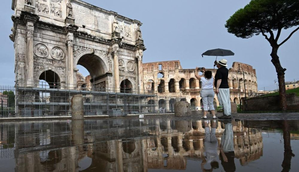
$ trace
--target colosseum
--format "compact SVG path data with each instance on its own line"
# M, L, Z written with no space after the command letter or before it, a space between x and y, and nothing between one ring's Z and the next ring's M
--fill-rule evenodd
M151 109L151 111L174 112L174 104L176 101L180 101L184 100L190 103L193 110L197 110L201 109L201 98L200 94L201 84L199 80L195 76L195 69L183 69L181 65L179 60L175 61L166 61L147 63L142 63L143 71L143 80L145 92L157 94L155 102L152 102L155 100L150 100L149 104L156 104L155 109ZM231 96L230 97L232 103L240 104L241 98L246 97L251 97L256 95L258 91L257 82L256 72L254 68L250 65L238 62L234 62L231 68L229 68L229 84ZM214 103L216 106L220 106L216 95L214 99ZM206 69L211 71L215 77L216 69Z

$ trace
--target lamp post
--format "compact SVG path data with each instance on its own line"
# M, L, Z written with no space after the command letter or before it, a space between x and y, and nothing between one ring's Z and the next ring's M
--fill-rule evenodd
M1 97L1 107L2 117L4 117L3 102L3 99Z
M245 98L245 102L246 100L246 90L245 77L244 71L242 70L244 82L244 88Z

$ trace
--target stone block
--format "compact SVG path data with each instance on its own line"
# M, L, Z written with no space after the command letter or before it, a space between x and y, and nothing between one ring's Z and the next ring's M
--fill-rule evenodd
M178 101L180 102L176 102L175 105L174 109L175 113L175 116L190 116L191 112L190 108L190 104L188 102L184 101Z
M71 105L72 115L72 119L75 120L75 119L77 120L84 119L84 109L83 98L82 94L77 94L79 95L74 95L71 100Z
M231 102L231 113L237 113L237 104L233 102Z

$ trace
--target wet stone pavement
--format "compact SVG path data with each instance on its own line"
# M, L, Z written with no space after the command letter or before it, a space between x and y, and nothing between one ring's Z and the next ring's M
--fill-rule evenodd
M201 115L194 114L190 117L176 117L172 115L146 116L142 119L137 116L118 118L96 118L81 120L60 119L44 120L26 120L20 121L0 120L0 171L31 172L50 171L97 171L134 172L187 171L249 171L299 171L299 124L299 113L277 114L247 114L233 114L232 120L206 119L201 119Z

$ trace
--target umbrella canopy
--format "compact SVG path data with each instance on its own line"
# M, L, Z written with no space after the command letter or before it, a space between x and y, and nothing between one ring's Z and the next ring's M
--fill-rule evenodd
M218 49L214 49L208 50L202 54L202 58L204 55L209 56L217 56L215 57L220 56L232 56L235 54L230 50L229 50L217 48Z

